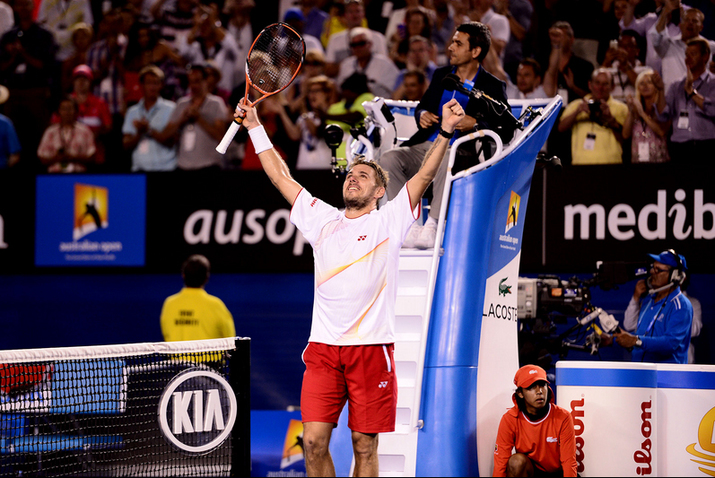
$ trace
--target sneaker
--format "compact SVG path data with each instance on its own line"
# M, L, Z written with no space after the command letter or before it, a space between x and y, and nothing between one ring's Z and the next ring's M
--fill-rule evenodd
M421 231L414 243L414 247L421 249L430 249L435 247L437 226L436 222L428 221L421 229Z
M402 248L415 248L415 241L420 235L423 226L416 221L411 227L405 240L403 243Z

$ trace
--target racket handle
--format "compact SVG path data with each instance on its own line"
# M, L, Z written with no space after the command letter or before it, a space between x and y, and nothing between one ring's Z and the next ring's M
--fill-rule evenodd
M235 136L240 129L242 122L243 118L236 118L231 123L223 138L219 144L216 149L219 153L224 154Z

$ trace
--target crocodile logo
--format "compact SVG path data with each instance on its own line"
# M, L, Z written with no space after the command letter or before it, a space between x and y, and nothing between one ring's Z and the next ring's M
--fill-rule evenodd
M511 285L507 285L503 283L509 278L507 277L501 280L499 284L499 295L507 296L505 295L510 294L511 294Z

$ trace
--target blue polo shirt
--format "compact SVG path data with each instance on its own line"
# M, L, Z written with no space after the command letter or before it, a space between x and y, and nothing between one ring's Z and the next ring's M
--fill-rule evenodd
M176 169L177 157L175 147L167 147L151 138L143 137L132 152L132 171L170 171ZM150 110L145 110L144 98L127 110L122 130L123 134L135 135L137 131L133 121L144 118L148 120L150 130L162 131L167 125L176 106L174 102L160 97Z
M642 340L642 347L634 347L632 353L632 362L673 363L688 364L688 348L690 343L693 314L692 304L681 292L678 286L666 297L656 302L652 296L644 300L640 309L637 327L635 334Z

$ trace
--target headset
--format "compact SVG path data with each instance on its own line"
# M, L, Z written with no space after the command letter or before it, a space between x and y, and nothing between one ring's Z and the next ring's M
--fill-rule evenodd
M674 249L668 249L666 252L672 255L675 259L677 265L672 268L669 279L669 283L667 285L654 289L648 290L649 294L654 294L671 287L673 285L682 285L685 281L687 275L685 271L686 267L680 255L676 253ZM648 285L650 285L650 279L648 279Z

